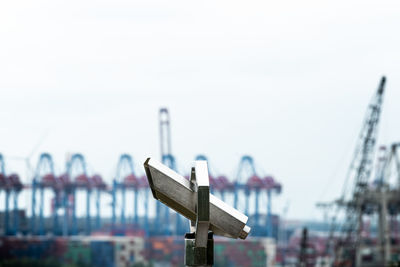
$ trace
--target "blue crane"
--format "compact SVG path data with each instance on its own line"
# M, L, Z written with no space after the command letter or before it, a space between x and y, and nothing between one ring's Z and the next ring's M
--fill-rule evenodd
M256 171L253 158L250 156L246 155L241 158L236 178L234 185L235 189L234 196L234 207L238 210L239 194L242 190L243 191L245 196L245 206L244 213L248 215L249 207L249 198L250 192L248 187L247 186L247 181L250 177L255 176L256 176Z
M18 198L23 186L17 174L12 174L6 177L5 168L5 164L3 156L0 153L0 186L5 192L5 204L4 227L4 231L6 235L16 235L19 231L19 221ZM11 228L10 225L10 197L14 198L13 199L13 210Z
M134 191L134 219L133 223L138 225L138 211L139 181L137 177L134 172L133 160L131 156L127 154L122 154L118 162L116 175L113 181L113 203L112 224L115 228L116 223L117 209L117 191L120 190L122 199L120 209L120 220L123 228L126 229L126 217L125 213L126 201L126 190L130 189Z
M58 234L59 227L58 226L58 214L57 212L59 196L59 190L54 172L54 166L52 158L50 154L46 153L42 153L39 158L34 176L32 180L32 185L31 222L31 229L32 233L41 235L45 235L44 210L44 194L46 189L49 189L54 192L53 205L52 211L53 223L53 234ZM36 228L37 192L39 191L39 227L37 230Z
M95 225L96 229L100 229L101 228L100 213L100 206L101 192L107 190L107 186L104 182L102 178L99 174L96 174L92 176L91 181L93 188L95 188L96 193L95 198L96 210L96 214Z
M66 168L68 177L71 179L73 187L72 192L73 205L72 206L72 234L75 235L78 233L77 224L76 207L77 205L76 192L82 189L86 192L86 209L85 232L87 234L91 234L90 202L91 194L91 185L90 180L87 174L86 162L82 154L73 154L67 164Z
M253 158L250 156L246 155L242 157L240 162L236 180L234 185L235 189L234 198L234 207L238 210L239 198L240 194L242 191L245 199L245 205L244 210L245 214L250 214L249 206L250 196L254 191L255 197L255 209L253 218L251 218L253 222L253 235L264 235L265 231L263 226L260 222L260 198L262 193L265 192L267 196L267 218L266 237L274 237L272 211L272 193L281 193L281 185L277 182L276 182L272 176L267 176L262 178L257 174L255 164Z
M119 159L117 167L116 175L113 181L112 195L113 199L112 204L112 225L115 230L117 223L117 217L119 214L123 232L127 229L127 224L125 211L126 203L126 194L127 190L133 191L134 203L133 209L134 214L132 224L138 229L140 228L144 230L147 237L149 233L149 192L150 190L145 176L139 178L136 174L135 176L133 160L131 156L127 154L122 154ZM144 210L144 216L143 221L140 220L139 215L140 204L143 204ZM118 205L117 194L120 190L121 194L121 206Z

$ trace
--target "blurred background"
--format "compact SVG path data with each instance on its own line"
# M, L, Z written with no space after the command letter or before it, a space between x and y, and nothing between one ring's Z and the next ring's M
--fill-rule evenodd
M378 131L376 125L370 167L378 164L376 148L399 140L400 126L396 122L400 113L400 80L396 74L400 68L399 2L395 1L301 1L201 1L92 1L6 1L0 2L0 223L1 229L0 264L21 264L16 259L23 259L25 265L84 266L181 266L183 262L183 234L188 231L188 221L153 200L144 176L143 163L147 157L155 157L186 177L195 159L208 159L212 192L249 216L252 232L247 241L234 241L217 237L215 248L215 266L296 266L301 263L303 228L308 229L308 266L327 266L331 264L326 246L332 224L332 202L341 196L365 114L383 75L388 78Z

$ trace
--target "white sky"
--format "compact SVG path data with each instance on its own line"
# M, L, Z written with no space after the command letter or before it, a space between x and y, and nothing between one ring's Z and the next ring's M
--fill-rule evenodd
M31 1L2 0L0 6L0 151L7 158L7 172L17 171L24 174L26 166L11 158L15 156L26 157L39 141L45 136L31 160L34 165L40 152L51 152L59 172L63 170L67 153L81 152L85 155L91 171L99 172L111 181L119 155L126 152L134 156L138 172L142 173L141 163L149 156L159 157L158 124L157 119L159 106L168 106L172 117L172 145L180 171L188 171L195 154L202 153L207 155L214 169L231 176L236 172L241 155L250 154L255 158L260 174L272 174L283 183L283 194L274 200L274 211L280 212L287 201L291 203L288 216L292 218L322 218L314 205L316 201L330 200L338 196L367 104L383 73L388 77L387 90L380 132L381 144L400 140L398 119L400 112L400 3L396 1L320 1L179 1L53 1Z

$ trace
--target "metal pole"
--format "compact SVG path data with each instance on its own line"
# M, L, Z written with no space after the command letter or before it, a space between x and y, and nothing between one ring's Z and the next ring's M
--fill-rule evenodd
M63 205L64 211L63 228L63 236L68 236L68 211L69 213L68 207L69 209L68 200L68 195L65 189L64 188L63 195Z
M210 199L209 178L207 170L207 165L205 161L196 161L195 173L192 171L191 180L197 185L192 188L195 190L197 196L196 215L196 221L191 221L191 232L185 235L185 257L184 261L186 266L213 266L213 233L208 231L210 224Z
M59 226L58 223L58 215L57 210L58 212L58 207L59 193L56 191L54 191L54 199L53 216L53 234L55 235L59 234L58 231Z
M77 228L78 230L77 224L76 207L76 191L77 191L74 187L72 194L73 194L73 198L72 213L72 219L73 223L72 228L72 234L75 235L77 234Z
M96 192L96 229L100 229L100 189L97 189Z
M9 200L10 190L7 189L5 192L5 214L4 218L5 222L4 223L5 231L5 235L8 235L9 233Z
M237 181L236 181L234 185L234 208L237 209L238 209L238 199L239 189L239 185Z
M149 212L148 201L148 197L149 189L145 188L147 189L144 189L144 202L145 216L144 220L145 219L144 227L145 231L145 236L148 237L149 235Z
M126 198L126 189L125 185L122 185L122 199L121 216L121 223L124 229L125 229L126 225L125 218L125 208L126 204L125 206Z
M86 234L89 235L91 231L91 226L90 209L90 200L91 192L90 188L87 188L86 193L86 228Z
M164 225L165 229L164 230L164 234L167 236L171 234L170 227L171 224L169 220L169 210L165 205L164 210Z
M156 204L156 214L155 219L153 224L155 225L154 230L158 234L161 232L159 231L161 226L162 225L160 221L161 219L161 205L159 201L157 201Z
M13 234L16 235L18 233L19 229L19 222L18 205L18 197L19 193L16 189L14 192L14 208L13 225Z
M115 179L113 181L112 198L112 226L113 230L115 228L116 220L116 197L117 183Z
M257 227L255 228L259 228L259 189L256 189L255 194L255 220L254 225Z
M246 188L245 191L245 214L249 214L249 201L250 193L248 188Z
M39 235L43 235L44 233L44 217L43 213L44 199L44 189L42 185L40 188L40 195L39 212Z
M36 218L35 217L36 199L36 182L35 177L32 182L32 195L31 212L31 232L34 234L36 231L35 226L35 222Z
M268 190L267 193L268 202L267 205L267 237L272 237L273 235L272 222L271 199L271 190Z
M137 227L139 223L138 220L138 190L139 189L135 188L134 193L135 194L134 197L134 222Z
M177 236L180 232L181 226L181 217L178 212L177 214L176 212L176 226L175 233Z

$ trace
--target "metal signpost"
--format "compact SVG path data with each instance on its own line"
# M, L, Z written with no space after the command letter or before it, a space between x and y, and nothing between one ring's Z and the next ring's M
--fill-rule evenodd
M245 239L250 231L250 227L246 225L248 217L219 199L210 193L209 182L208 169L206 161L195 161L195 167L192 168L190 181L188 180L154 159L148 158L144 164L147 178L154 198L162 202L185 217L190 220L190 232L185 235L185 266L213 266L213 236L214 234L231 238L238 238Z

